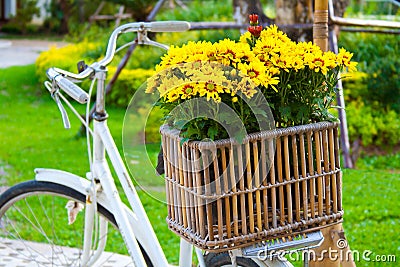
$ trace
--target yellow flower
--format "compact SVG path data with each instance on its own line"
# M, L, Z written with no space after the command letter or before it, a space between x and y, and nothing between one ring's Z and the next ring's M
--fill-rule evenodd
M307 53L318 53L322 52L320 48L321 47L319 47L311 42L298 42L296 46L296 51L301 55L303 55Z
M287 36L286 34L279 30L278 31L278 27L275 25L271 25L271 26L267 28L263 31L261 32L260 37L262 39L275 39L279 40L283 42L293 42Z
M291 57L291 67L296 71L303 69L305 68L304 62L301 56L295 53L289 57Z
M305 65L306 65L312 70L313 70L318 73L319 72L320 72L325 75L327 74L328 68L327 64L321 51L317 52L319 53L308 53L304 55L304 57Z
M194 84L187 80L183 81L184 80L180 80L181 84L176 84L176 87L169 87L168 91L164 94L164 97L167 102L174 102L180 99L185 100L197 95L198 91L196 87L196 84Z
M273 55L271 58L271 63L276 67L279 69L282 69L288 72L290 67L290 62L288 62L287 63L286 58L282 57L279 55Z
M323 57L327 66L329 69L333 69L336 68L337 64L336 60L337 58L337 57L333 52L329 51L328 51L324 53Z
M350 62L350 63L347 67L348 72L354 72L358 69L355 67L359 64L356 62Z
M242 43L238 43L229 39L225 39L215 44L215 50L209 50L208 58L212 61L216 61L224 65L229 66L236 67L237 64L244 61L249 62L254 59L254 55L247 44Z
M351 57L352 59L353 54L347 51L343 48L340 48L337 57L338 65L340 65L348 68L348 71L351 72L356 70L356 67L357 63L355 62L351 62Z
M250 32L246 31L245 33L241 35L239 40L241 43L248 44L247 41L249 39L251 39L251 35L252 36Z
M239 83L238 81L237 87L238 91L242 93L249 99L253 97L257 92L256 88L253 82L252 84L248 79L242 79Z
M256 86L259 86L263 80L265 74L267 70L263 63L257 60L255 60L247 64L239 63L238 68L241 72L241 74L243 74L248 77L253 81Z
M148 93L152 93L157 89L160 84L160 83L158 75L156 75L151 77L147 80L147 84L145 92Z
M267 86L271 86L271 88L277 92L278 91L275 86L276 85L278 85L280 81L279 82L279 77L275 77L269 72L267 72L265 76L264 74L264 78L261 84L267 88L269 87Z
M221 97L219 95L220 93L224 93L225 90L224 89L221 85L219 85L212 80L209 80L209 81L202 83L198 84L200 85L199 94L202 98L202 96L206 96L208 101L211 99L213 99L217 103L221 101Z

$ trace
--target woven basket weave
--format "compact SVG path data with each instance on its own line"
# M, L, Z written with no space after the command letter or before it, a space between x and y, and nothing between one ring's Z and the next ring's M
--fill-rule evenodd
M166 189L168 205L168 214L167 221L170 229L196 246L208 251L221 251L253 244L264 240L306 232L340 222L343 215L341 196L341 175L339 162L338 123L321 122L317 123L273 130L248 135L241 145L232 140L221 140L213 142L205 142L193 141L182 143L179 132L166 126L161 127L164 156Z

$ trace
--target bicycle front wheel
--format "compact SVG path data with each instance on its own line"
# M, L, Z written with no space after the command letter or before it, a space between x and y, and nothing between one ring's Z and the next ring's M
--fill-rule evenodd
M66 205L78 205L85 208L85 195L71 188L61 185L47 182L29 181L15 185L2 194L0 198L0 241L3 245L0 251L0 258L8 260L22 265L36 263L35 266L82 266L82 253L84 230L84 212L80 212L72 224L68 224L68 216L71 214L67 212ZM133 266L133 265L117 227L109 227L107 235L107 246L94 266ZM113 214L98 203L95 221L102 217L109 221L112 225L116 225ZM93 237L95 242L105 237L98 234ZM96 248L94 246L91 256L95 253ZM144 255L147 261L148 256Z

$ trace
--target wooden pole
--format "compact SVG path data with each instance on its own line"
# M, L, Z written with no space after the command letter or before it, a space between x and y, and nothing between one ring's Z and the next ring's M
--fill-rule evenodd
M339 267L341 262L343 266L350 267L355 266L353 259L344 259L337 255L335 255L340 257L327 257L329 251L344 249L348 251L350 247L339 247L338 238L334 238L336 237L335 233L340 233L340 240L347 244L344 234L344 231L341 223L322 229L324 237L324 241L321 246L313 250L317 258L311 259L309 266L312 267L322 266L327 267ZM328 38L329 34L328 27L328 0L315 0L314 22L313 27L313 42L320 47L322 51L328 51Z
M314 22L313 27L313 39L314 43L320 47L322 51L327 51L328 49L328 0L315 0Z

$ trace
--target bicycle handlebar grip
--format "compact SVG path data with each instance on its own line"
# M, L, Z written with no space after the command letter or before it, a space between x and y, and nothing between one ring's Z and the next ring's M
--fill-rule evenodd
M62 90L75 100L80 103L83 104L87 103L89 97L87 93L78 86L66 78L59 74L55 70L51 69L50 68L47 72L47 76L52 80L56 80L55 81Z
M150 22L150 31L155 32L181 32L186 31L190 29L190 23L189 23L185 21L162 21L158 22Z
M65 78L61 76L57 76L55 79L60 88L64 91L71 97L80 103L83 104L87 103L88 99L88 94L84 91L78 86L66 78Z

